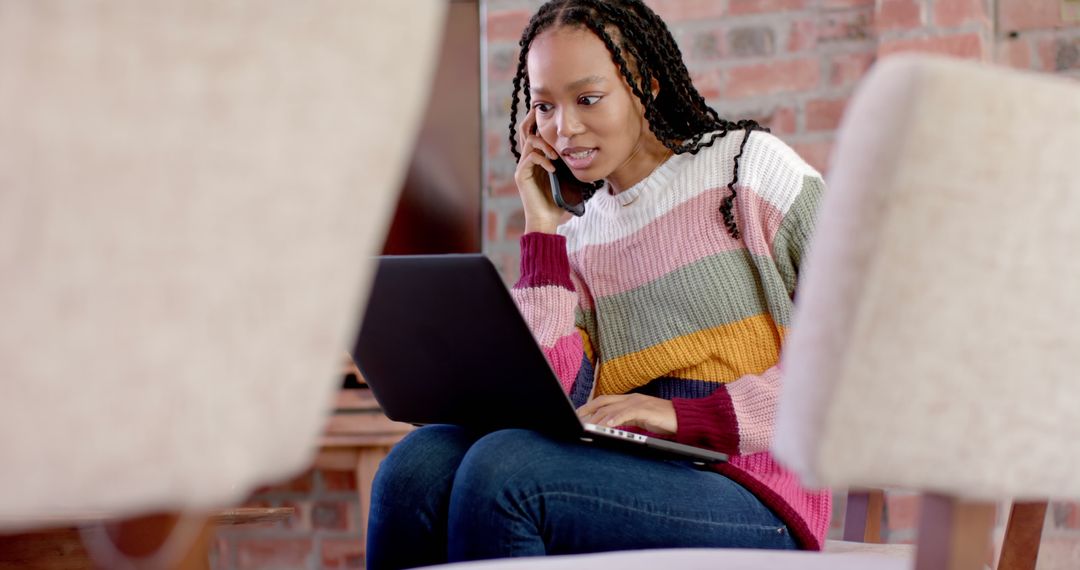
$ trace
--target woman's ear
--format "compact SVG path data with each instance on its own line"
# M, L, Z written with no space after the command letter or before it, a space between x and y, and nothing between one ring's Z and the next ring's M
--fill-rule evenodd
M656 98L660 90L660 86L658 81L654 76L651 80L650 90L654 99Z

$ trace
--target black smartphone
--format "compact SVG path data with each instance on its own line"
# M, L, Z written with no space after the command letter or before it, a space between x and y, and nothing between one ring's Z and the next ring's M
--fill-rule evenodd
M552 161L556 169L555 173L549 173L549 182L553 200L557 206L579 217L585 214L585 192L591 185L577 179L561 158L557 158ZM530 128L530 133L536 135L538 130L534 122Z
M555 167L555 173L549 173L549 179L553 200L559 207L577 216L582 216L585 212L585 199L586 191L591 185L576 178L562 159L554 159L553 163Z

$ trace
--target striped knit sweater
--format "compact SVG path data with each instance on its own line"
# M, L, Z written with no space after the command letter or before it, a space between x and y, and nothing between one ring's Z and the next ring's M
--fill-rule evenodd
M589 201L585 215L559 226L558 235L533 233L521 237L521 278L511 292L562 384L578 407L592 395L638 392L672 400L678 420L677 441L731 454L731 461L714 469L748 488L786 523L799 545L806 549L821 549L830 523L831 499L829 492L804 490L796 476L778 464L769 453L782 374L779 365L780 350L790 321L800 259L811 232L823 185L821 176L776 137L759 131L751 134L739 163L739 181L734 213L741 233L740 240L729 237L719 211L743 132L734 132L695 154L674 155L639 183L614 196L604 187Z

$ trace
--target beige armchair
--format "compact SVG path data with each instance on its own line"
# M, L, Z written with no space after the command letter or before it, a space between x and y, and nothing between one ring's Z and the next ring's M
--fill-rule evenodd
M381 246L427 94L445 4L442 0L285 1L169 1L71 2L46 0L4 3L0 11L0 467L0 534L78 521L133 517L148 512L206 511L238 503L256 486L291 475L309 465L339 381L341 353L351 345L368 285L370 258Z
M795 319L783 362L786 376L773 452L812 485L836 488L895 486L925 491L915 559L856 551L816 553L737 550L661 550L466 564L460 568L554 569L587 567L717 569L977 569L987 564L996 501L1015 499L1080 498L1080 288L1080 179L1076 167L1080 149L1080 85L1066 80L932 57L900 56L880 61L858 90L843 121L815 237L804 266Z

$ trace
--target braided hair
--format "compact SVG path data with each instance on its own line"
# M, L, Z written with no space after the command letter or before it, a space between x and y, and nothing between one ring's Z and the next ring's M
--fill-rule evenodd
M720 211L725 226L732 237L738 239L739 233L732 210L736 191L739 163L751 130L769 131L751 119L733 122L720 118L715 110L708 106L693 84L679 48L665 22L640 0L550 0L535 13L524 30L519 42L520 52L513 87L510 121L510 147L516 159L520 159L516 138L516 126L520 93L524 94L525 109L531 105L531 97L526 66L529 49L536 36L547 30L561 26L582 27L591 31L604 43L630 89L643 105L649 128L661 143L675 154L696 153L733 131L746 131L734 160L732 181L726 185L730 193L722 200ZM660 87L658 96L640 86L650 86L655 78ZM601 180L586 191L586 201L604 184ZM636 66L637 79L632 71L628 59ZM611 29L617 30L617 39L612 37Z

